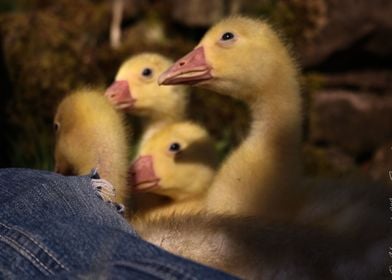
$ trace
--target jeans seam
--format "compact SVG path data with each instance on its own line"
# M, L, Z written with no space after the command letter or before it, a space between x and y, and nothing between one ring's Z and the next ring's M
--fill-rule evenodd
M2 241L7 244L14 249L18 251L21 251L22 255L23 255L28 259L41 271L46 275L48 276L50 274L54 275L55 274L36 257L35 258L34 254L24 247L11 238L10 238L6 236L0 235L0 241ZM44 271L38 267L42 268L46 271Z
M181 279L185 279L194 280L199 278L193 276L184 270L184 269L177 266L169 263L162 264L161 262L153 262L147 261L149 262L138 260L131 261L118 261L113 263L114 266L119 266L130 267L145 272L149 272L151 274L161 279L162 273L166 277L171 276L172 279L179 279L175 276L171 273L174 272L181 274ZM158 272L159 277L154 274ZM169 278L164 278L167 279Z
M129 262L124 262L118 261L120 262L115 262L114 261L113 266L122 267L126 267L131 268L144 273L148 273L149 275L157 278L158 279L174 279L173 275L167 273L156 269L156 267L148 265L146 266L141 265L141 264Z
M67 267L59 260L48 250L37 241L28 234L21 229L15 227L11 227L4 224L0 222L0 226L1 225L11 230L14 230L20 233L30 240L31 241L41 249L48 255L52 258L53 261L57 263L60 267L67 271L69 271L68 267Z

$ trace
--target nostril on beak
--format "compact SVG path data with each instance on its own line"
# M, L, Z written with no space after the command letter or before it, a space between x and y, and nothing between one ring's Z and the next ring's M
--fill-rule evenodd
M110 95L110 98L115 98L116 96L116 94L114 93Z
M183 62L182 60L179 64L179 66L184 66L185 64L184 60Z

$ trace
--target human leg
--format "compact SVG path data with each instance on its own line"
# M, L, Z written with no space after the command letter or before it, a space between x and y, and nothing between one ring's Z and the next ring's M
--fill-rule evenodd
M134 277L147 279L152 278L168 278L169 274L173 278L187 278L191 277L210 278L230 277L224 274L170 254L140 239L126 221L111 205L103 201L96 193L92 187L90 176L64 176L50 172L24 169L2 169L0 175L0 278L34 279L49 277L83 277L87 275L103 275L109 278Z

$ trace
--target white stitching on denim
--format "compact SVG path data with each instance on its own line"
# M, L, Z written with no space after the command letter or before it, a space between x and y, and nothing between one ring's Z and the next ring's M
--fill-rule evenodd
M17 250L20 250L26 254L28 255L23 255L32 262L39 266L40 266L44 269L50 274L54 275L55 274L33 254L27 249L22 246L14 240L6 236L0 235L0 240ZM45 275L48 275L46 272Z
M22 229L8 226L0 222L0 226L1 225L11 230L13 230L17 231L26 237L30 240L46 253L61 267L65 270L69 271L69 269L60 261L50 252L43 246L37 241L31 237L28 233L24 232Z
M170 279L170 276L174 276L170 272L175 272L181 274L181 279L192 279L197 280L198 278L192 275L186 270L180 267L173 265L169 263L151 262L146 262L138 260L133 260L129 261L117 261L112 263L113 266L120 266L127 267L140 270L138 271L146 272L153 276L161 278L163 273L165 277L164 279Z

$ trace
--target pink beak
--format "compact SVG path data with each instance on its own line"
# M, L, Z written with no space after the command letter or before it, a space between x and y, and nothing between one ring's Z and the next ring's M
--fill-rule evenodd
M112 104L118 109L124 110L128 110L132 108L136 100L133 98L129 89L129 85L127 81L125 80L118 80L120 81L116 81L111 85L109 86L105 93L105 95Z
M160 178L156 176L154 169L152 156L146 155L148 156L141 156L136 159L131 166L129 171L131 176L131 183L134 191L147 191L159 187L158 182L159 184Z
M202 46L195 49L177 61L171 67L161 74L158 80L158 85L165 85L188 84L193 85L213 78L211 71L212 67L206 62L204 49Z

